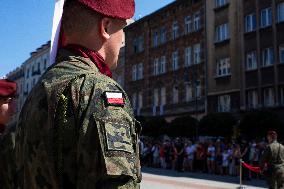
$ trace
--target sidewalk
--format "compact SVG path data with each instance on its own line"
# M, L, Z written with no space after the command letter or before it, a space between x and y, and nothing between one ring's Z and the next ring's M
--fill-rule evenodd
M174 181L182 182L186 183L187 182L200 184L209 186L205 188L214 187L215 187L219 188L218 185L219 187L221 182L222 183L222 187L220 187L221 188L235 188L239 186L239 177L225 176L207 174L203 173L181 172L177 172L173 170L157 169L155 168L143 167L142 170L144 174L144 178L148 180L151 179L151 175L154 175L166 179L164 178ZM243 181L243 185L244 185L249 189L256 188L254 189L261 188L267 188L267 186L264 180L252 180L250 181Z

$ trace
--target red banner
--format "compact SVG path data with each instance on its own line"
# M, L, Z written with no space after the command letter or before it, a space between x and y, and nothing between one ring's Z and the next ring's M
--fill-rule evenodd
M246 162L242 162L242 166L243 165L251 171L258 173L262 172L261 171L260 167L255 167L245 163Z

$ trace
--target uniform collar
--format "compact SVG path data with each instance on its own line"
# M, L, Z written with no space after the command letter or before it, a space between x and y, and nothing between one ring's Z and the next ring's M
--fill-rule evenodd
M96 66L101 73L111 78L112 78L112 73L110 69L106 63L105 62L103 58L99 53L85 47L75 44L70 44L66 46L63 48L69 50L79 56L81 56L85 58L89 58Z

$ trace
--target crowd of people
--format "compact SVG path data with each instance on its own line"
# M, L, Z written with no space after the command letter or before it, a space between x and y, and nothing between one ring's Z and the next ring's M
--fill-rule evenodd
M187 171L194 172L200 172L212 174L238 176L240 169L240 159L253 166L258 166L259 164L260 157L267 143L263 140L254 140L248 141L244 140L238 141L230 141L220 138L201 138L197 140L193 140L188 138L178 138L162 137L158 139L150 137L142 136L140 142L140 153L142 165L151 167L167 169L172 169L181 172ZM243 173L244 179L259 178L260 176L245 169Z

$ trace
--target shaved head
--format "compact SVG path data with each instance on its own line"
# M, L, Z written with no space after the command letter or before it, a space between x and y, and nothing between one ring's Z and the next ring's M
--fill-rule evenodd
M62 26L65 36L68 37L74 35L83 35L89 32L94 26L98 25L98 21L103 17L101 15L81 4L76 1L67 1L64 6L64 9L62 19Z

